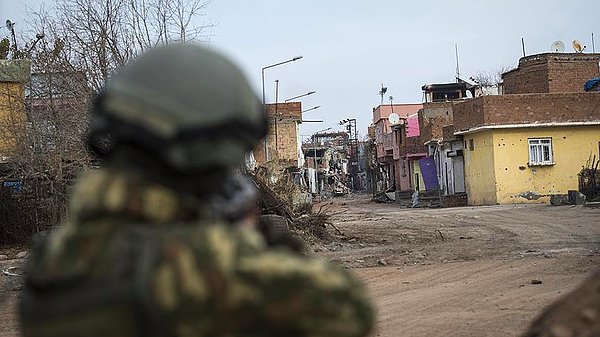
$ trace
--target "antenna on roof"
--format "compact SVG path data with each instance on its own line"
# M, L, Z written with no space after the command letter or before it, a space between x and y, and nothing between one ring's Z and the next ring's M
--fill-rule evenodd
M460 75L459 63L459 59L458 48L457 44L455 42L455 48L456 66L456 82L458 83Z
M581 44L581 42L577 40L573 40L572 45L572 46L576 53L582 53L584 49L585 51L586 46Z
M384 87L383 83L382 82L381 89L379 92L380 97L381 95L381 104L379 105L383 105L383 99L385 98L383 98L385 94L387 91L387 87Z
M522 36L521 40L522 44L523 57L527 56L526 55L525 46L524 39Z
M563 42L561 41L556 41L551 44L551 48L552 52L559 53L563 53L565 50L565 46Z
M595 45L594 38L594 34L592 31L591 36L592 48L592 52L595 53Z

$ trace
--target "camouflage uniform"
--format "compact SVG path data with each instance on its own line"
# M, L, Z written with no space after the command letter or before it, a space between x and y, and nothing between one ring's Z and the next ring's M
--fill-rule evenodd
M225 222L203 198L151 181L137 170L110 166L86 173L73 191L68 221L34 247L28 262L28 274L21 302L22 333L26 336L351 336L364 336L371 330L373 323L372 309L361 285L344 269L321 260L303 257L286 250L267 247L257 230Z

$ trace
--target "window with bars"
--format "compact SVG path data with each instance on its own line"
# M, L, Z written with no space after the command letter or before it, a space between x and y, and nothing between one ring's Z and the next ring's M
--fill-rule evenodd
M554 163L553 159L552 142L552 138L532 138L528 140L529 142L529 166L548 165L553 165Z

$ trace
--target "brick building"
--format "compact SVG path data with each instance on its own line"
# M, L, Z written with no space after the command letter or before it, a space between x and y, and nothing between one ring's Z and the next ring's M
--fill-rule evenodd
M257 164L262 165L272 161L276 161L280 167L298 167L300 161L301 155L299 139L299 126L302 122L302 107L300 102L288 102L290 103L266 104L266 111L268 122L268 129L267 136L262 140L260 144L254 151L254 156Z
M600 58L600 54L580 53L546 53L544 54L532 55L520 59L518 68L512 70L502 74L503 84L503 90L505 94L548 93L584 92L583 86L586 81L598 76Z
M465 160L465 181L470 205L506 203L546 202L555 194L565 194L570 190L578 190L578 173L590 158L600 156L600 92L583 92L584 83L591 78L600 76L599 62L600 54L558 54L554 53L529 56L521 59L518 68L503 74L505 95L480 97L455 105L453 116L454 134L463 140Z

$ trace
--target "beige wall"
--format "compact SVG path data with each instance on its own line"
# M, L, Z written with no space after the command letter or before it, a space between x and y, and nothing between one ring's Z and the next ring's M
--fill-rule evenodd
M465 164L465 185L468 196L468 201L470 205L491 205L497 203L496 194L496 188L495 184L496 180L494 166L494 148L493 135L492 131L485 131L464 135L465 146L464 150ZM472 151L470 145L471 139L473 144Z

